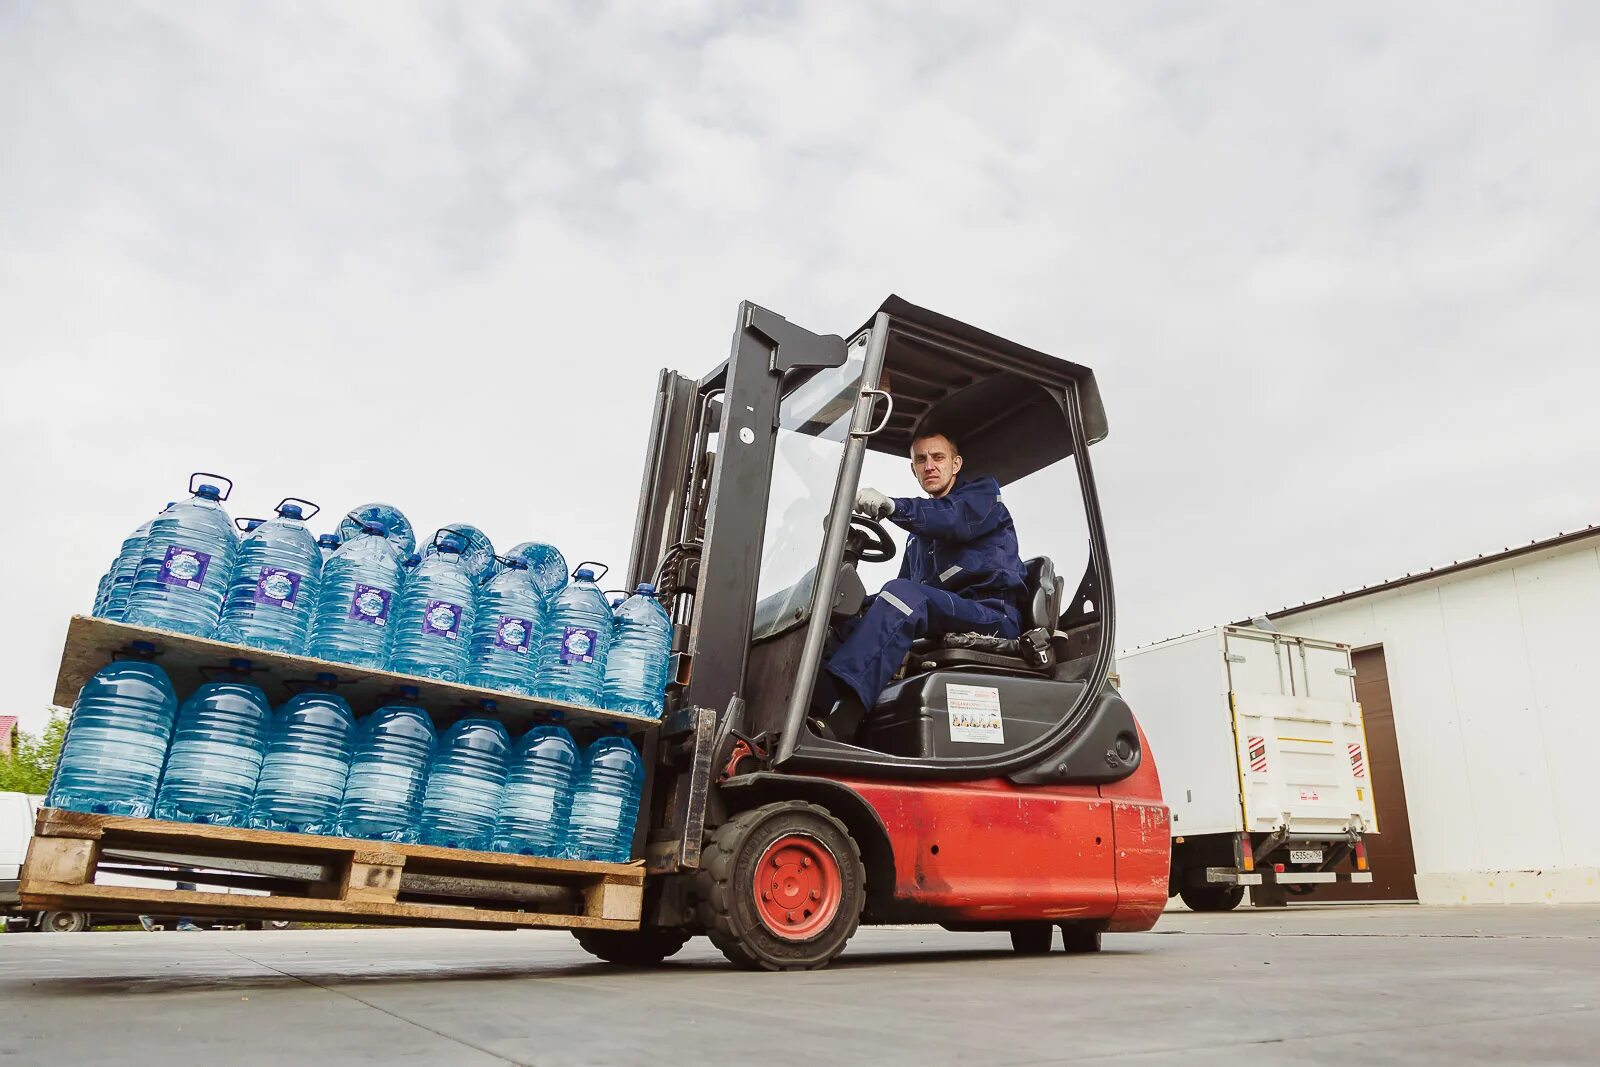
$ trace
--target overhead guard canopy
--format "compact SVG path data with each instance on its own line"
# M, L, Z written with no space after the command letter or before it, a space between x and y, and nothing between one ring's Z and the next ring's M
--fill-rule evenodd
M1023 346L890 295L878 310L890 317L884 367L895 410L886 428L868 441L875 450L906 456L916 435L924 430L941 429L955 437L962 453L964 474L988 474L1005 485L1072 455L1070 427L1052 396L1076 382L1089 444L1103 440L1109 430L1092 370ZM861 329L871 328L875 315Z

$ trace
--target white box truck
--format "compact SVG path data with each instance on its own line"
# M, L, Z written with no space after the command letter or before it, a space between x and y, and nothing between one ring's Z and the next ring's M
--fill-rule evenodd
M1119 654L1116 667L1122 694L1139 713L1171 813L1173 841L1169 892L1195 911L1226 911L1239 905L1247 885L1257 906L1277 906L1335 881L1371 882L1363 836L1378 831L1363 723L1348 646L1249 627L1222 626Z

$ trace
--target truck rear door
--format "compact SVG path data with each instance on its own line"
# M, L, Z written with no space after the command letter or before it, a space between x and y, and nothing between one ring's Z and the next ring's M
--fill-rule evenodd
M1347 645L1230 626L1224 636L1245 829L1268 834L1285 826L1296 837L1342 837L1350 831L1377 832L1376 815L1366 768L1366 750L1360 707L1354 697L1354 678Z

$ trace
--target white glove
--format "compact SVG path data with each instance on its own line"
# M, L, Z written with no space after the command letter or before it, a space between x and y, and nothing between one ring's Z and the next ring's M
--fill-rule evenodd
M883 493L871 488L864 487L859 489L855 500L854 511L864 516L875 519L885 518L893 514L895 510L894 501Z

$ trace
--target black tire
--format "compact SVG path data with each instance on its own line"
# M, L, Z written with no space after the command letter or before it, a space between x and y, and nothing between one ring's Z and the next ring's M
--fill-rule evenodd
M734 965L753 970L785 971L821 969L833 960L856 931L866 897L865 873L857 844L840 821L820 806L797 800L769 804L741 813L717 828L703 853L696 879L697 918L713 942ZM792 887L786 886L777 899L758 901L755 889L756 868L769 848L786 838L802 840L804 849L824 850L834 869L826 876L820 863L814 877L830 879L825 898L806 897L787 914L803 931L808 924L821 924L814 932L780 937L762 916L762 908L779 913ZM809 911L809 899L820 899L822 911Z
M1099 952L1102 946L1102 933L1100 925L1090 922L1071 922L1059 924L1063 939L1063 945L1066 952L1075 954Z
M574 936L584 950L603 961L624 966L654 966L678 952L690 938L689 933L682 929L647 927L637 931L573 930Z
M1048 954L1052 946L1055 928L1046 921L1015 925L1009 931L1013 950L1020 955L1041 955Z
M1186 906L1196 912L1227 912L1237 907L1243 899L1244 887L1236 885L1208 885L1186 887L1180 890L1179 895Z
M74 911L47 911L40 915L38 929L45 932L60 933L84 932L90 929L91 919L89 913Z

